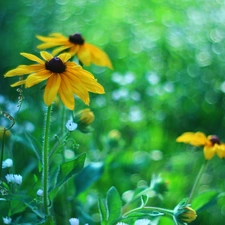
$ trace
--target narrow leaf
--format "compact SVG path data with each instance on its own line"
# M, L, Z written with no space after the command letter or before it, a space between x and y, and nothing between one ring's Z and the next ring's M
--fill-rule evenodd
M40 160L41 162L41 151L42 147L41 146L40 141L39 141L34 137L30 134L26 132L25 131L25 135L29 141L30 145L31 143L31 148L35 154L39 161Z
M195 210L200 210L201 208L201 210L207 206L209 207L209 206L213 204L215 204L215 202L217 199L217 197L219 193L213 190L210 191L206 192L205 192L196 197L193 201L191 205ZM209 204L210 202L210 205Z
M98 207L100 215L101 221L101 225L106 225L107 223L107 212L106 207L102 200L99 200L98 203Z
M116 188L115 187L111 187L107 193L107 202L108 216L107 214L108 224L110 225L114 223L121 215L121 210L122 204L120 196Z
M75 159L64 163L60 165L59 174L58 173L57 183L55 187L50 193L50 198L52 199L56 194L59 188L70 178L74 175L80 172L83 168L86 156L86 154L82 154L75 158Z
M96 163L92 163L85 167L80 173L76 175L75 179L76 189L76 195L77 195L82 192L86 189L97 180L100 178L103 172L103 163L99 162L98 163L94 162Z

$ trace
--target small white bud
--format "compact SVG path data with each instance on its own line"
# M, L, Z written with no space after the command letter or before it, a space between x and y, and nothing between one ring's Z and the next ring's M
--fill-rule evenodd
M151 225L151 221L147 219L137 219L139 220L135 221L135 225Z
M22 183L22 176L21 175L13 174L8 174L5 176L8 183L11 183L9 182L14 183L15 183L19 185Z
M9 158L5 160L2 162L2 168L12 167L13 163L13 160Z
M3 223L6 224L11 224L12 220L10 217L3 217Z
M37 192L38 197L39 196L43 196L43 190L41 189L40 188Z
M16 175L15 173L14 178L14 183L15 183L19 185L22 183L22 176L20 175Z
M71 218L69 219L70 225L79 225L79 219L75 218Z
M66 124L66 128L70 131L72 131L77 130L75 129L79 126L71 120L68 120Z

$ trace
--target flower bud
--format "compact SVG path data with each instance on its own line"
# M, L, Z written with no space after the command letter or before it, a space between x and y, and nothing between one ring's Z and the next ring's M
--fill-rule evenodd
M188 204L187 205L186 200L181 201L175 208L174 211L174 215L177 221L178 221L183 224L188 223L189 223L195 220L197 216L196 211L190 207L190 204Z
M95 116L94 118L94 113L88 108L81 110L76 114L75 113L74 121L78 124L78 128L77 129L84 133L88 133L91 132L91 128L90 125L94 120Z

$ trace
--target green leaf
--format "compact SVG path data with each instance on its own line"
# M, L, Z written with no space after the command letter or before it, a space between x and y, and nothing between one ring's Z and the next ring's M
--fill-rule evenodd
M107 203L108 215L107 213L108 224L110 225L114 223L121 215L121 210L122 204L120 196L116 188L115 187L111 187L107 193L107 200L106 198Z
M101 225L106 225L107 223L107 210L105 205L102 200L99 200L98 203L98 207L100 215L101 221Z
M197 211L201 211L205 210L213 205L215 205L218 199L219 193L213 190L206 192L196 197L193 201L191 207Z
M147 204L148 200L148 195L141 195L141 207L145 206Z
M85 167L80 173L76 175L75 179L76 189L76 195L77 195L82 192L86 189L97 180L100 178L103 172L103 163L99 162L94 162L96 163L92 163Z
M41 151L39 151L43 148L42 147L39 140L38 140L30 134L26 132L25 131L25 135L29 141L30 145L31 143L31 148L35 154L39 161L40 160L41 162Z
M50 198L52 199L56 194L59 188L70 178L74 175L80 172L83 168L86 156L85 152L84 154L79 155L78 157L73 160L66 162L60 165L59 174L58 172L57 182L55 187L50 193Z

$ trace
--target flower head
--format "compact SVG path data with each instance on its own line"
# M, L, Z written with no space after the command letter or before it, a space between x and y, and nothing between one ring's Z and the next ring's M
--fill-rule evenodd
M88 105L90 100L88 92L91 92L100 94L104 94L104 89L96 80L92 74L85 70L74 62L68 62L72 55L65 53L61 54L57 57L53 57L50 53L43 51L40 54L44 60L41 59L32 54L25 53L21 53L21 55L29 59L29 60L37 62L37 64L27 65L21 65L16 68L9 71L5 74L5 77L9 77L20 76L26 74L30 74L25 80L21 80L11 85L13 87L25 84L25 88L29 88L43 81L47 80L44 93L44 103L48 106L53 102L58 92L61 99L65 106L71 110L74 110L75 102L73 94L76 94L84 103Z
M204 146L204 156L206 160L210 160L216 153L220 158L224 158L225 156L225 145L223 142L222 144L220 140L216 135L212 135L206 136L204 133L200 132L192 133L194 132L186 132L184 133L176 139L177 142L181 142L193 145L194 146Z
M13 160L9 158L5 160L2 162L2 168L5 168L12 167L13 163Z
M79 225L79 219L75 218L71 218L69 219L70 225Z
M151 225L151 221L148 219L139 219L135 221L135 225Z
M8 183L11 183L9 182L14 183L15 183L19 185L22 183L22 176L21 175L13 174L8 174L5 176Z
M182 200L174 209L174 216L176 220L183 224L189 223L195 220L197 216L196 211L190 207L190 204L188 204L187 205L186 200Z
M100 66L104 66L108 67L112 69L112 65L106 53L98 48L90 44L85 42L85 40L82 36L81 34L77 33L68 37L66 37L59 33L53 33L46 37L37 35L38 39L44 42L36 47L39 49L44 49L56 47L56 49L51 54L56 55L61 52L66 50L67 51L72 55L76 55L80 62L86 66L88 66L92 63L97 65Z
M37 193L35 193L39 196L43 196L43 190L42 189L38 189Z
M6 224L11 224L12 220L10 217L3 217L3 223Z
M150 188L154 191L155 191L156 194L159 195L160 198L162 198L162 197L165 193L166 192L168 191L168 181L164 180L160 175L156 176L157 175L153 175L151 182Z
M95 117L93 112L88 108L81 110L75 114L75 115L74 119L78 126L78 128L81 132L86 133L90 132L90 130L91 132L90 125L94 120Z
M68 120L66 124L66 128L70 131L74 131L77 127L78 125L71 120Z

